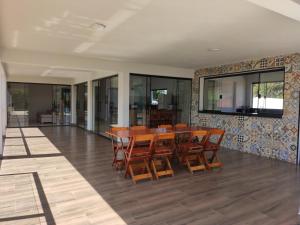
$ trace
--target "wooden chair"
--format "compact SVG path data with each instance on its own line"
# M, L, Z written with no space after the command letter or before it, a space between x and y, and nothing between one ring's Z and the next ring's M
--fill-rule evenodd
M126 163L125 178L129 173L134 183L139 180L146 179L153 179L151 171L149 167L149 163L152 152L153 142L154 144L154 135L152 134L148 134L144 135L136 135L132 137L128 146L128 147L125 152L125 165ZM144 171L140 174L135 175L135 170ZM143 143L143 146L139 145L139 143ZM144 144L147 143L147 146Z
M175 134L173 133L163 133L165 134L160 134L156 137L154 145L154 150L152 155L151 164L153 171L157 180L161 176L165 176L169 175L174 176L174 172L171 166L170 160L169 160L172 156L175 149Z
M132 126L131 125L130 130L136 131L148 129L147 128L146 126Z
M120 138L113 133L114 132L125 130L129 130L128 129L127 127L112 127L110 130L110 132L106 132L107 135L110 136L112 144L113 158L112 166L115 166L116 169L122 169L122 168L124 164L124 151L127 147L128 141L127 139L126 141L121 138Z
M159 125L158 128L164 128L168 130L172 130L173 128L174 127L170 124L162 124L164 125Z
M206 170L207 168L206 161L203 157L203 153L202 153L209 137L209 132L205 130L197 130L192 132L190 138L189 142L181 144L180 147L182 154L180 158L181 162L187 166L191 174L192 172L192 175L194 171L202 170Z
M219 168L223 167L223 165L219 159L218 154L219 148L220 150L220 145L224 136L225 132L224 130L218 129L212 129L211 128L209 137L205 145L204 149L202 153L203 157L206 161L206 163L209 169L212 168ZM210 151L211 155L209 159L207 161L207 155Z
M177 134L176 139L176 141L177 145L181 145L180 144L188 142L190 138L190 133L180 133L182 134ZM179 123L175 125L175 129L179 129L177 130L188 128L188 125L185 123Z
M187 124L183 123L179 123L175 125L175 128L186 128L189 126Z

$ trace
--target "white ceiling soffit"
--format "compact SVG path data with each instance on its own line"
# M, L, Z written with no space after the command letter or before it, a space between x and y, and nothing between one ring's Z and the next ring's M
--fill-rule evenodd
M91 70L76 68L69 68L54 66L50 66L35 65L16 63L4 63L5 69L7 73L10 76L20 75L25 76L45 77L60 78L74 78L72 79L81 78L92 79L96 77L100 77L107 76L114 74L114 72L110 71L95 70Z
M247 59L291 53L300 51L300 18L299 5L291 0L191 0L187 1L179 0L57 0L0 0L0 47L17 50L77 56L87 59L102 59L127 63L159 65L181 68L196 69L202 67L235 62ZM94 23L105 24L105 29L95 29ZM61 64L51 64L50 66L58 66Z
M300 21L300 0L247 0L257 5L265 8L275 12L283 15L287 17L295 20Z

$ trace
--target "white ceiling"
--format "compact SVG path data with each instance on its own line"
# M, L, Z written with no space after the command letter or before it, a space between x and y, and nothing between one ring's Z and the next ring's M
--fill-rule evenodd
M195 69L205 66L234 62L245 59L296 52L300 51L300 22L288 14L288 9L283 13L267 5L260 5L256 2L269 2L274 0L185 0L54 0L0 0L0 47L8 49L17 49L94 58L126 62L143 63ZM102 31L93 30L90 26L96 22L105 24L106 28ZM43 68L37 67L36 72L42 75L46 71L54 68ZM22 64L10 70L24 70L29 73L32 68L21 68ZM222 51L210 52L209 48L218 48ZM283 6L292 0L280 0Z

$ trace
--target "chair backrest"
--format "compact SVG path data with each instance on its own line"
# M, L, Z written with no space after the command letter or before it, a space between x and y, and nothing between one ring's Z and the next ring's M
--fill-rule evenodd
M128 156L130 158L134 149L137 148L139 148L140 151L144 151L145 154L149 154L152 152L153 142L154 144L155 135L153 134L146 134L144 135L136 135L132 137L128 146L126 153ZM139 144L143 143L142 144L142 145Z
M169 129L169 130L173 129L173 126L170 124L162 124L164 125L159 125L158 128L162 128Z
M173 152L174 151L176 147L175 140L175 133L161 133L156 136L154 146L154 154L158 151L162 149L166 150L167 149L171 152Z
M191 142L196 142L202 145L205 145L207 142L209 138L210 134L208 131L204 130L194 130L196 131L192 131L190 139Z
M220 129L213 128L215 129L212 129L208 132L210 133L209 137L209 140L207 140L211 143L215 144L220 145L224 136L225 132L224 130Z
M131 125L130 130L136 131L140 130L144 130L148 128L145 126L132 126Z
M127 130L130 128L126 127L111 127L110 131L111 129L111 132L115 132L120 131Z
M157 140L174 140L175 138L175 133L162 133L157 135Z
M189 126L187 124L183 123L179 123L175 125L175 128L186 128Z

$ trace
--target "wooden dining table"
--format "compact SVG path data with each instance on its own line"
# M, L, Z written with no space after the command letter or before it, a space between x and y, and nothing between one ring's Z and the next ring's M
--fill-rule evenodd
M196 130L206 130L208 131L214 128L199 126L191 126L193 127L177 128L170 129L164 128L149 128L138 130L129 130L131 129L126 130L114 131L110 131L110 133L118 137L123 139L126 138L130 138L134 136L139 135L153 134L155 135L167 133L171 133L180 134L189 133Z

